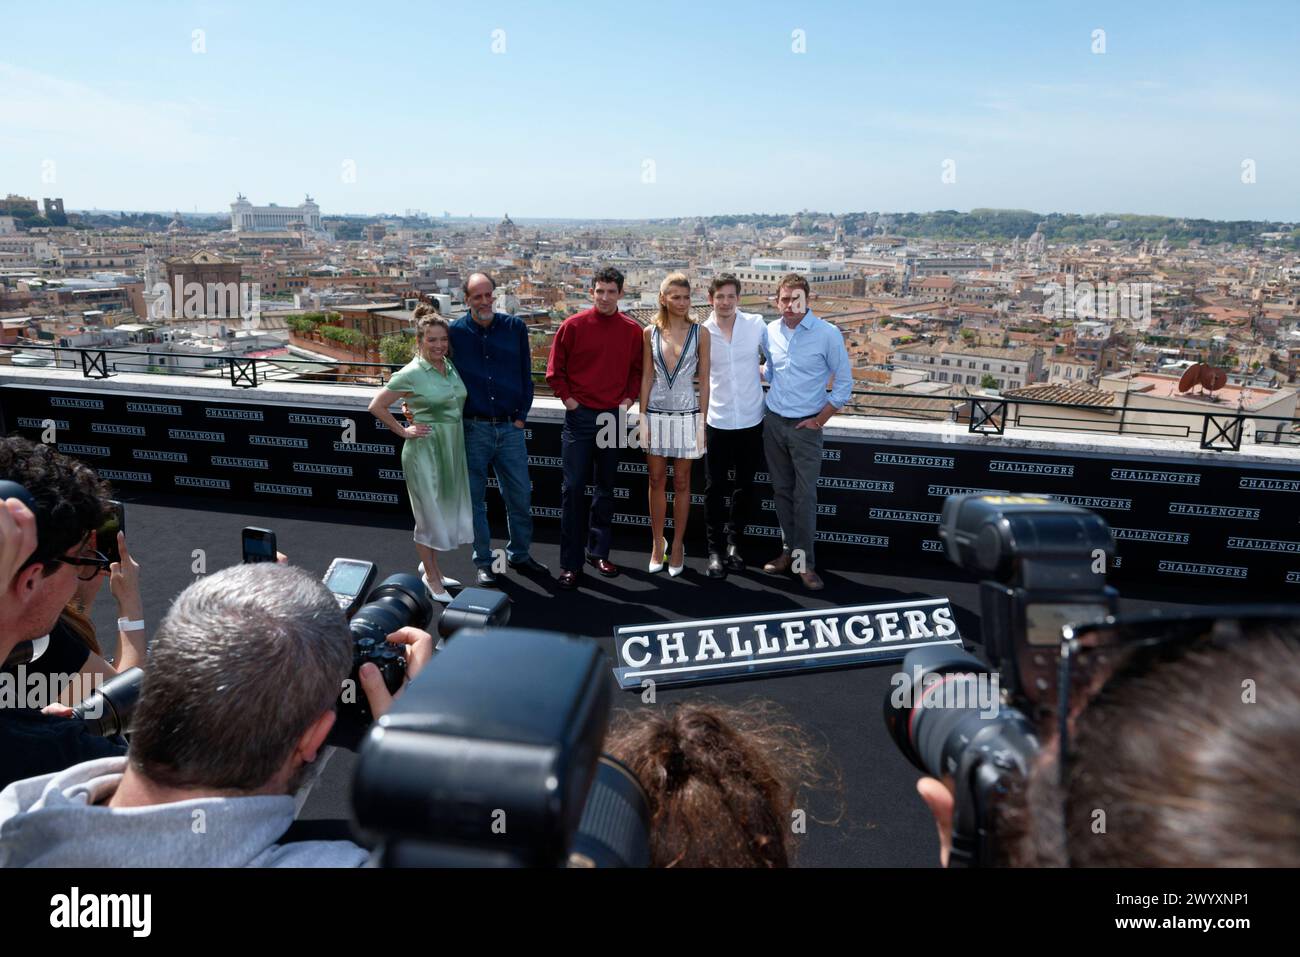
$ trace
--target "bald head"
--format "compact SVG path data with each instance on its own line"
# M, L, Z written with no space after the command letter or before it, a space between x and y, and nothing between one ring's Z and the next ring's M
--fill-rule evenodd
M464 291L466 302L476 320L485 323L491 322L493 315L493 295L495 284L491 277L484 273L477 272L470 275L464 285Z

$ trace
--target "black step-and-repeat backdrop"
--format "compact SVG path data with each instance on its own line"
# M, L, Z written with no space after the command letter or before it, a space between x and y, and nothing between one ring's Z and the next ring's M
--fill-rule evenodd
M1210 580L1284 600L1300 600L1300 465L1246 465L1226 452L1220 460L1025 452L1018 449L947 444L863 442L827 439L819 488L818 566L890 570L899 562L946 563L936 529L945 495L970 491L1043 492L1099 513L1112 528L1119 549L1110 580L1120 588L1128 581L1184 585L1192 592ZM280 501L403 513L409 509L400 461L400 441L366 412L239 401L145 398L105 391L58 391L9 386L0 390L3 430L47 442L89 463L123 492L186 492L265 504ZM534 515L559 524L562 474L559 421L532 421L528 430ZM615 488L615 523L624 526L648 526L646 463L642 452L624 449ZM779 534L767 474L761 474L759 517L749 531L772 546L750 557L760 561L779 551ZM694 469L692 539L703 538L703 468ZM499 496L490 490L488 498L495 529L505 530Z

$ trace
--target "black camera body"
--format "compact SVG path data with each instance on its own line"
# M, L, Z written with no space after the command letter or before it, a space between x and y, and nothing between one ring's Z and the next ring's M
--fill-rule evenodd
M975 494L950 495L944 502L939 533L950 560L966 570L990 577L981 582L982 635L991 666L961 649L918 648L907 655L884 704L885 724L904 756L924 773L951 780L955 798L950 866L991 866L1002 861L1002 849L997 832L997 810L1003 799L1026 775L1041 746L1036 730L1043 715L1056 704L1062 626L1099 620L1115 612L1119 594L1105 583L1105 572L1115 551L1109 528L1097 514L1039 495Z
M380 844L382 866L556 867L561 866L648 866L648 803L632 772L601 752L612 699L608 661L594 639L524 629L459 630L370 731L360 752L352 792L357 824Z
M973 494L950 495L943 504L939 533L949 559L967 571L989 576L981 582L981 629L984 651L997 670L1010 699L1018 706L1036 710L1055 701L1055 667L1063 625L1099 620L1117 611L1118 593L1104 581L1116 548L1106 521L1091 511L1056 501L1043 494Z
M406 664L403 647L387 640L388 635L408 625L426 631L434 613L433 603L420 579L413 574L399 573L384 579L369 595L366 602L350 619L349 626L354 641L352 670L340 694L339 705L340 724L346 729L356 730L370 724L372 717L368 702L360 683L360 668L369 661L377 666L390 693L396 693L405 682Z

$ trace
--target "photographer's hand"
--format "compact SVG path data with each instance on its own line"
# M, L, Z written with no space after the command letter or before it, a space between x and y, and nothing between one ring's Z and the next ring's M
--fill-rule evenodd
M411 680L420 672L432 657L435 643L433 636L427 632L408 626L386 636L389 642L406 645L406 680ZM401 694L400 689L396 695L390 694L378 669L373 663L368 662L360 668L359 679L373 715L377 719L390 709L394 700Z
M116 536L120 560L110 565L110 587L117 604L119 617L133 621L141 621L144 617L139 578L140 566L129 552L124 532L119 531ZM147 642L145 629L141 628L134 630L118 630L119 641L115 666L118 671L145 666L147 655Z
M121 561L112 563L110 567L110 589L117 603L120 616L135 619L141 618L143 614L139 577L140 565L130 554L124 533L119 531L116 538Z
M928 806L935 821L939 837L941 866L945 868L948 866L952 840L952 824L954 808L954 795L948 782L931 777L923 777L918 780L916 787L918 793Z

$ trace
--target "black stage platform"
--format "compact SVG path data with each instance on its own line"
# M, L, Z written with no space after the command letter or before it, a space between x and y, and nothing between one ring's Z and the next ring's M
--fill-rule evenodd
M840 784L838 792L811 794L806 802L808 830L797 851L800 866L936 866L937 842L931 818L913 789L918 774L898 753L883 727L882 708L893 666L879 666L676 690L658 688L658 704L699 696L734 704L758 697L774 701L823 745ZM647 573L648 532L616 526L614 560L624 572L606 580L589 569L579 592L562 592L553 583L510 574L503 588L514 602L511 625L578 632L596 637L613 659L612 631L618 625L931 597L949 597L967 645L980 643L978 586L953 568L951 579L935 578L932 564L916 578L886 552L873 567L819 569L828 587L816 596L805 592L796 580L766 576L758 568L717 583L704 577L704 555L687 553L689 572L676 579ZM145 611L151 635L172 598L194 578L195 550L201 549L208 573L240 561L240 529L247 524L273 528L292 562L319 575L336 555L375 561L380 579L397 571L414 571L418 560L411 539L409 519L390 519L361 512L281 506L256 512L245 502L224 507L214 500L139 495L127 500L127 538L142 567ZM301 818L321 821L348 819L352 752L336 751L306 802ZM539 522L533 554L558 574L558 522ZM1179 604L1193 595L1148 593L1123 599L1124 611ZM92 613L100 636L114 635L116 611L106 585ZM444 560L444 571L465 582L472 582L470 550L467 545ZM615 707L643 708L639 694L615 691ZM1208 594L1198 583L1197 602L1231 601L1231 594ZM746 557L760 563L772 556L756 553Z

